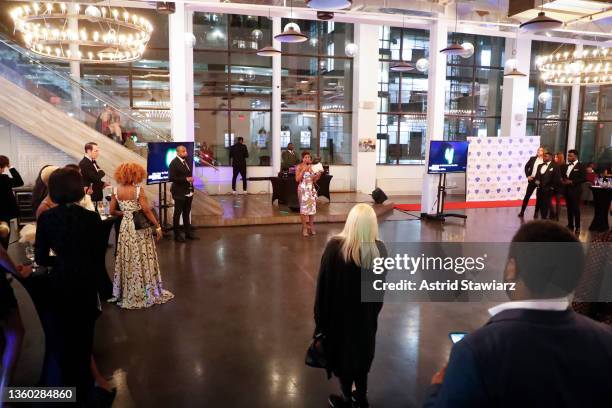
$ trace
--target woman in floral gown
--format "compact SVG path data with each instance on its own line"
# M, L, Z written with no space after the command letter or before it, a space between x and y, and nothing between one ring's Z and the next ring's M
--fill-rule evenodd
M311 154L307 151L302 151L302 161L298 166L296 170L296 180L298 184L298 197L300 204L300 213L302 224L302 235L305 237L316 234L314 227L314 219L316 212L316 206L317 192L315 188L315 183L320 179L320 173L315 173L312 168L312 159Z
M111 215L123 216L120 227L115 264L115 271L113 289L113 296L118 306L128 309L146 308L156 304L162 304L172 299L174 295L163 288L155 243L155 239L159 240L162 235L162 230L150 207L145 194L138 185L146 178L146 170L137 163L122 163L115 172L115 180L121 185L114 189L110 207ZM136 230L134 222L134 213L142 209L149 220L155 225L154 229L149 228Z

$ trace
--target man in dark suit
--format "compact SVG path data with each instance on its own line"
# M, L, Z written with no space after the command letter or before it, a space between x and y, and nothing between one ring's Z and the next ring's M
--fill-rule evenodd
M581 223L580 204L583 184L586 180L586 169L584 165L578 161L578 151L573 149L568 151L568 162L561 168L562 183L564 186L564 192L566 203L568 219L568 228L578 234L580 233Z
M536 189L535 180L536 172L539 165L543 163L544 147L539 147L537 151L536 156L532 156L526 163L524 168L525 174L527 178L528 183L525 195L523 201L520 213L517 215L522 218L526 209L528 205L530 199L533 193ZM535 211L534 218L538 218L538 211L537 200L536 205Z
M85 146L85 155L79 163L79 166L84 183L84 185L87 189L87 193L90 194L95 207L95 210L98 211L98 203L103 200L103 189L110 185L102 180L105 176L105 172L98 166L97 162L100 152L98 145L94 142L88 142Z
M281 170L287 170L290 168L295 166L300 163L300 159L295 151L293 142L287 145L287 150L283 151L281 157Z
M192 240L198 239L193 232L190 223L190 215L194 192L193 181L192 165L189 161L188 152L185 146L179 145L176 150L177 155L170 164L169 169L169 181L172 182L171 191L174 202L173 226L174 232L174 239L178 242L185 242L185 238ZM180 224L181 214L183 222L184 236L180 234Z
M544 162L538 166L534 182L536 183L537 189L536 198L537 196L536 206L539 210L543 220L548 219L551 208L552 199L555 189L559 189L561 185L561 180L560 171L557 165L552 162L552 155L550 152L546 151L543 156Z
M612 327L596 322L569 309L568 295L574 290L581 275L584 259L582 248L575 236L566 229L551 221L532 221L522 226L514 237L504 275L504 282L515 283L514 290L507 291L511 301L489 309L492 317L486 325L469 334L453 346L447 366L432 377L432 387L424 407L464 408L489 407L612 407L612 377L609 373L612 362Z
M242 179L243 187L243 194L247 194L247 182L246 175L247 167L246 160L249 156L247 148L244 144L244 140L242 137L238 137L237 141L234 145L230 147L229 156L233 170L232 185L232 190L233 194L237 194L236 189L236 182L238 174L240 174Z

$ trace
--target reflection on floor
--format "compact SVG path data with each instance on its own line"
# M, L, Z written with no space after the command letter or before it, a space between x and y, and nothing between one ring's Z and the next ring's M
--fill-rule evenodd
M339 232L342 224L318 225L318 236L302 239L298 225L199 229L201 240L185 244L163 241L159 247L161 267L166 286L177 296L171 303L139 311L126 311L107 304L96 328L95 354L102 372L112 376L119 389L115 407L259 407L263 408L290 407L325 408L327 394L337 390L336 381L327 381L323 372L304 366L304 354L313 330L312 312L315 284L321 253L329 237ZM374 406L387 408L414 407L420 405L432 374L446 361L450 347L448 331L472 331L487 320L487 304L386 304L380 318L376 356L370 379L370 400ZM417 241L470 241L477 242L508 241L521 223L514 208L466 210L468 221L450 220L445 224L422 222L413 216L395 211L381 223L382 238L388 242ZM32 384L37 380L42 353L42 334L27 295L18 287L18 295L27 329L27 337L17 376L20 384ZM590 220L592 212L586 209L583 220Z

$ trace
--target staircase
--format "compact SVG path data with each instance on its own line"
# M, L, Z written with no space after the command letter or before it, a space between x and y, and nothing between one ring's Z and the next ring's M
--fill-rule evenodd
M101 112L105 105L112 106L112 102L93 90L83 88L77 83L48 67L33 59L23 50L1 37L0 45L0 116L13 124L71 156L77 161L83 157L85 142L97 142L102 153L101 165L106 174L112 177L117 167L123 162L137 162L146 168L146 149L132 144L132 150L97 131L89 125L95 123L95 112ZM168 136L139 121L124 108L116 108L121 114L121 124L138 133L138 138L140 142L172 140ZM196 191L191 212L195 215L222 215L222 210L220 203L200 191ZM53 76L54 86L50 89L36 82L36 70L46 77ZM157 197L158 191L157 186L147 186L147 193L152 198ZM28 75L23 75L19 67L27 62ZM87 99L87 108L80 104L74 102L76 98L80 101ZM35 64L33 73L31 64Z

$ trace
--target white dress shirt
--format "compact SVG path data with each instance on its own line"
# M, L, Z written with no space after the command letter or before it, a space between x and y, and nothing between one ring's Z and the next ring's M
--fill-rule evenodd
M567 297L563 297L561 298L534 300L514 301L506 302L493 307L488 310L490 315L494 316L501 312L506 310L521 309L551 311L563 311L568 309L569 305L569 301Z
M542 165L540 172L542 175L545 174L545 173L549 167L550 163L550 162L548 163L544 163L544 165Z
M578 163L578 160L577 160L572 163L567 162L569 163L568 164L566 173L566 177L569 178L572 170L573 170L574 166Z
M532 171L531 177L535 177L537 172L538 166L544 162L542 158L536 157Z

